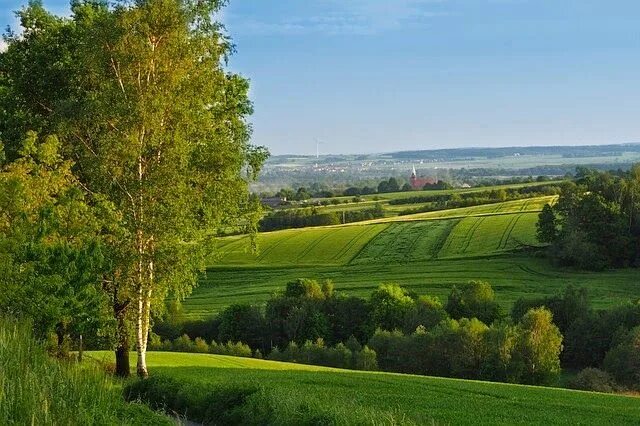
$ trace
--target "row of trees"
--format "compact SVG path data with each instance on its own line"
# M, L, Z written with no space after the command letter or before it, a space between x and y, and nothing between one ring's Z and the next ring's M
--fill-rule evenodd
M490 326L475 318L463 318L459 321L452 319L445 320L430 329L420 326L412 334L404 334L399 331L377 331L368 344L376 351L380 368L386 371L497 381L515 383L540 384L551 384L555 383L561 370L559 356L562 346L562 336L552 321L552 314L544 308L530 310L516 325L505 322L496 322Z
M384 217L385 212L381 204L377 204L373 207L357 210L353 210L322 212L315 208L277 210L263 217L258 224L261 231L270 231L283 229L333 225L369 220Z
M283 292L269 300L265 308L247 305L233 305L212 320L188 324L159 324L153 329L168 341L185 332L207 334L202 338L245 342L254 350L272 359L350 367L376 364L382 370L412 373L532 383L551 383L559 372L562 336L552 321L550 311L540 308L532 310L516 324L510 323L496 301L491 285L484 282L472 282L458 289L454 287L445 305L432 296L419 296L393 284L383 285L373 292L368 300L357 297L347 297L334 292L332 283L301 279L288 284ZM335 359L347 359L351 362L337 365ZM351 350L351 358L345 355Z
M420 296L394 284L381 285L368 299L344 295L334 291L332 283L301 279L288 284L283 292L271 298L265 307L246 305L232 305L211 320L176 322L181 313L173 307L172 321L157 323L153 330L159 335L154 341L164 340L167 348L183 334L211 341L243 342L266 358L351 368L362 368L364 360L384 371L388 371L524 383L548 384L554 382L562 368L585 371L574 380L574 387L593 390L640 388L640 302L628 303L605 310L593 309L586 290L568 287L561 293L553 296L516 300L510 312L505 312L498 303L492 288L487 282L475 281L452 289L445 302L428 295ZM352 352L351 362L338 364L337 359L347 359L345 348Z
M129 374L130 333L134 331L138 375L147 376L146 355L151 313L162 309L165 296L185 297L194 284L219 226L237 226L255 232L260 205L248 195L248 182L255 178L267 152L249 143L250 127L245 120L252 111L247 80L224 69L225 60L233 48L221 26L210 18L225 2L214 0L147 0L134 2L91 0L74 0L69 18L54 16L35 0L18 13L22 31L5 35L7 49L0 54L0 209L0 311L33 318L40 334L56 331L61 346L68 335L90 334L111 341L117 348L117 373Z
M576 266L580 268L596 270L613 267L637 266L640 261L640 164L632 167L630 171L604 172L582 168L578 171L575 182L564 186L558 202L553 206L545 206L539 217L537 228L537 234L539 241L550 244L548 252L551 259L558 264Z

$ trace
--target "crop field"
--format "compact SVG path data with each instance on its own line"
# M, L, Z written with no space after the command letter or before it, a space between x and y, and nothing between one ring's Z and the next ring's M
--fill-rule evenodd
M425 260L440 257L495 254L514 249L520 243L535 244L535 223L538 213L545 204L553 202L554 196L530 199L381 219L338 226L292 229L258 234L259 253L254 254L249 251L249 236L226 237L219 241L219 256L211 262L220 265L343 265L351 262L362 263L367 259L378 261L382 255L391 261L404 261ZM441 248L446 248L443 254L438 253Z
M259 264L268 265L305 265L310 264L339 265L347 263L372 239L389 225L387 224L372 225L295 229L266 233L258 235L259 253L255 254L248 251L249 245L249 240L247 236L224 238L220 245L221 256L217 263L225 265Z
M532 183L504 185L499 185L488 187L483 187L460 189L411 191L365 195L360 196L360 201L356 202L352 201L353 197L348 196L338 197L333 197L342 203L339 204L332 204L325 206L317 206L316 209L322 213L360 210L373 207L377 204L381 204L385 212L387 217L396 216L401 212L408 209L422 207L426 203L418 203L394 205L389 204L390 200L429 196L436 196L456 194L467 194L501 189L518 188L546 185L557 185L563 181L550 181L542 183ZM292 207L293 210L299 207ZM304 206L300 208L308 208Z
M367 244L350 263L354 264L393 263L405 263L435 259L451 232L457 226L459 219L447 220L418 221L394 223L390 224Z
M446 300L452 286L478 279L490 282L496 291L498 299L507 309L519 297L535 297L556 294L570 284L588 289L595 307L605 307L638 298L636 270L623 270L596 272L583 272L551 266L548 261L517 252L517 247L535 245L535 226L538 211L545 202L553 202L553 196L533 199L420 214L421 221L408 216L373 223L279 231L259 235L260 254L247 253L248 237L233 237L222 239L220 246L221 255L216 265L209 268L192 294L183 304L186 314L191 317L208 317L234 303L263 304L274 292L282 290L287 282L298 278L333 279L337 289L348 294L366 297L382 283L396 282L421 294L430 294Z
M396 282L420 294L430 294L445 300L453 285L458 285L478 279L490 282L496 292L498 300L507 310L518 297L536 297L555 294L561 291L568 285L587 288L595 308L604 308L630 300L638 300L638 270L627 269L598 272L585 272L553 267L545 260L522 255L503 255L486 257L442 259L409 263L385 262L328 266L242 266L210 267L192 294L183 304L186 314L191 317L208 317L234 303L260 304L266 302L274 292L282 290L287 282L298 278L333 279L337 290L347 294L369 297L370 293L382 283Z
M359 372L215 355L150 352L148 358L151 374L175 379L192 391L200 389L225 389L258 386L259 398L270 400L277 407L285 406L292 412L311 409L317 412L369 422L375 419L377 424L614 424L637 424L640 414L640 405L637 398L624 396L539 387L373 372ZM112 360L112 353L92 353L93 357ZM283 401L292 401L294 406L286 405Z
M541 211L545 204L552 204L557 200L557 196L545 196L520 200L508 201L500 203L487 204L469 207L458 208L407 215L380 219L376 219L364 222L359 222L360 224L367 223L374 223L398 221L429 220L433 219L454 218L459 218L473 216L492 215L514 213L537 212Z

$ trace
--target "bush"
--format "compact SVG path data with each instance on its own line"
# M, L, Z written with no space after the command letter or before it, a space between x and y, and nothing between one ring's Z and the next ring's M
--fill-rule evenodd
M193 352L194 350L193 343L188 335L185 334L180 337L176 339L172 342L172 351L181 352Z
M129 401L141 400L157 410L171 410L183 416L188 415L189 420L201 422L205 424L242 424L243 414L240 409L246 402L248 397L258 391L258 387L246 385L237 386L229 385L225 387L211 388L198 387L196 392L194 386L166 376L154 376L144 380L138 380L127 385L124 390L125 398Z
M613 377L606 372L596 368L586 368L579 373L576 377L569 381L568 387L580 390L610 393L617 391L617 385Z
M376 353L367 347L354 350L350 349L347 345L340 343L333 347L327 347L322 339L318 339L314 342L306 341L304 345L298 346L293 340L282 353L276 348L271 352L267 358L271 360L317 365L339 368L365 370L377 370ZM349 346L355 346L352 340Z
M604 369L608 372L620 383L634 389L640 389L640 327L636 327L623 337L621 343L617 345L607 353L604 362Z

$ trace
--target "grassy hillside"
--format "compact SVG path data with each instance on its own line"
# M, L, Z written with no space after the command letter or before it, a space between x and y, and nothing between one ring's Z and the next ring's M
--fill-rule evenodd
M264 233L258 236L259 254L249 253L249 239L245 236L222 238L219 245L220 257L213 260L220 265L345 265L358 258L357 263L362 263L361 252L371 245L386 245L389 239L408 239L422 242L417 246L400 244L395 249L386 251L396 259L409 259L413 256L420 260L437 257L443 245L450 249L443 253L444 257L494 254L515 248L519 243L534 244L536 215L545 204L554 201L554 196L530 199L389 218L338 226L296 229ZM499 240L468 251L467 240L484 239L486 232L498 235ZM435 222L448 218L455 219L465 218L459 223L455 220L445 224ZM476 230L475 222L485 223L481 229ZM425 247L430 253L414 252ZM406 226L406 222L415 222L418 224ZM514 226L521 220L524 226ZM529 216L523 221L521 215Z
M143 405L126 403L123 399L120 390L104 372L89 363L60 362L50 358L45 352L44 348L33 338L31 328L28 323L11 321L0 317L0 424L5 425L139 425L170 425L174 423L168 418L154 413Z
M199 286L184 304L187 315L193 317L209 316L233 303L262 303L291 280L302 277L334 280L338 289L354 295L367 296L382 282L396 282L422 294L430 294L446 298L452 285L478 279L490 281L506 308L519 297L531 297L554 294L571 284L588 288L595 305L603 307L637 297L637 273L631 269L593 273L552 267L547 261L512 252L517 246L535 244L535 226L538 212L544 204L555 201L553 196L397 217L342 226L276 231L259 235L260 252L257 256L247 252L248 237L223 238L220 244L221 256L202 278Z
M343 423L414 424L636 424L640 416L640 404L637 398L557 389L383 373L358 372L250 359L201 354L151 353L147 357L153 375L160 379L145 387L156 386L153 393L156 399L162 392L165 401L184 405L192 397L191 401L218 406L222 403L215 400L199 401L190 394L211 391L213 397L243 390L245 396L235 403L236 415L254 416L265 415L273 422L284 424L296 424L311 419L336 420ZM95 353L96 357L111 357L111 354Z
M183 305L188 316L195 317L209 316L234 303L260 303L265 301L276 291L282 290L287 282L300 277L319 279L333 279L338 290L351 294L366 297L381 283L395 282L419 293L435 295L446 301L452 285L465 283L474 278L489 281L496 292L498 300L507 308L519 297L532 297L556 294L570 284L587 288L595 307L602 308L631 299L638 299L638 272L633 269L598 272L585 272L553 267L546 260L521 256L504 255L493 257L443 259L405 264L395 262L358 264L331 266L255 266L211 267L202 278L199 286Z

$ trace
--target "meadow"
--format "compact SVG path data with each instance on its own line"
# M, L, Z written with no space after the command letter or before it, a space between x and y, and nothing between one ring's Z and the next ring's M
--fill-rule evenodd
M307 424L321 422L325 424L524 424L637 424L640 408L637 398L560 389L374 372L359 372L252 359L203 354L186 354L154 352L147 355L153 377L145 383L133 384L129 389L139 393L146 402L153 404L159 402L201 417L194 420L206 420L207 406L215 406L215 416L232 416L250 425L266 418L272 424ZM112 353L99 352L91 354L94 358L112 360Z
M31 325L27 322L10 320L0 317L0 424L5 425L143 425L171 425L175 423L169 418L155 413L144 405L126 403L122 396L120 386L97 365L86 362L78 364L71 360L60 361L49 357L41 343L34 339Z
M535 249L535 226L538 212L545 203L555 201L553 196L398 217L340 226L277 231L258 235L260 253L256 255L247 252L248 240L247 236L223 238L220 244L220 256L213 266L209 267L194 292L183 304L188 317L208 317L234 303L264 303L274 292L282 290L286 283L297 278L332 279L337 289L346 293L366 297L382 283L395 282L421 294L430 294L446 299L452 286L478 279L489 281L506 309L519 297L536 297L556 294L570 284L588 288L595 307L606 307L637 298L637 271L621 269L594 273L554 267L546 260L518 250L524 248Z

